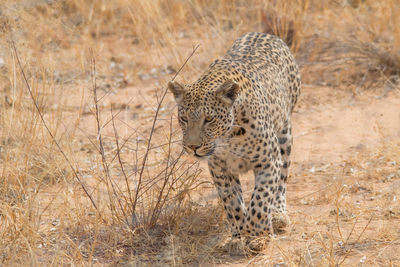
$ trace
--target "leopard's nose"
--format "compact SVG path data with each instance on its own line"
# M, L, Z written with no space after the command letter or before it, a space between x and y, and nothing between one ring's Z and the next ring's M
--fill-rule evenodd
M193 145L188 145L188 147L194 151L195 151L201 146Z

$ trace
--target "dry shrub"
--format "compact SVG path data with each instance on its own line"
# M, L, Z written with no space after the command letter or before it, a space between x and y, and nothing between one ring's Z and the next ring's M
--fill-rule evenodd
M93 106L92 112L96 127L95 138L87 136L98 156L96 161L88 161L89 166L94 164L98 168L82 170L86 164L80 164L80 171L75 167L79 162L72 163L56 134L57 127L49 127L49 110L44 109L40 99L27 79L20 63L18 52L14 50L22 77L18 82L24 84L32 105L27 112L18 112L19 115L31 114L37 118L31 122L42 134L36 136L34 131L25 130L21 132L35 138L36 143L25 143L26 139L14 137L24 145L32 145L27 148L23 147L18 149L37 159L38 155L32 153L31 148L44 146L39 142L46 140L52 148L51 152L62 155L61 159L56 157L43 163L46 167L53 161L53 166L67 166L88 199L80 204L84 206L80 211L82 220L72 223L79 217L67 218L62 217L64 210L59 213L63 224L71 224L76 226L60 229L61 238L75 238L69 246L64 244L60 247L68 256L80 258L80 262L87 258L91 263L92 256L97 250L92 240L82 249L74 250L74 243L93 238L93 233L88 238L82 231L90 233L98 230L100 221L107 225L121 225L125 233L133 237L140 236L142 231L147 232L157 227L164 227L177 221L187 207L187 195L199 184L196 180L199 172L197 163L188 164L180 158L184 152L178 148L179 144L173 138L174 132L171 113L161 115L161 106L167 92L163 90L154 114L151 129L147 134L136 131L125 138L119 139L117 122L119 113L112 110L107 121L103 120L104 111L100 110L99 102L107 95L98 96L94 57L92 61L92 88ZM46 241L40 241L39 232L40 218L44 211L39 209L38 197L41 183L39 173L35 172L24 178L10 176L20 184L5 179L3 189L8 190L10 185L15 184L25 190L33 191L26 201L21 200L23 206L29 204L29 216L24 213L12 216L8 213L9 199L4 199L4 217L9 218L3 226L4 233L8 233L2 240L3 254L1 258L3 263L11 263L19 251L29 250L43 243L51 250L55 249L54 245ZM95 225L91 223L86 225L81 221L94 211L97 218ZM11 218L26 220L19 231L9 231L8 227L21 225ZM37 170L42 162L28 162L28 166L34 165L33 169ZM29 232L24 237L23 226L29 227ZM3 163L4 170L9 171L14 165L9 166ZM108 131L114 134L112 139L103 134ZM115 227L109 229L103 227L103 232L114 231ZM126 165L130 159L134 164L133 168ZM8 152L11 142L3 148ZM156 129L163 126L167 129L162 131ZM11 136L4 136L5 140L10 140ZM126 239L115 244L126 243ZM37 264L36 259L32 258L32 263ZM12 156L6 153L7 160ZM134 150L125 148L135 146ZM141 137L147 135L143 140L139 141ZM33 207L35 214L30 213ZM103 255L106 259L110 255ZM15 195L21 195L20 191ZM59 160L62 164L55 161Z
M398 29L399 21L399 7L396 1L391 0L383 1L353 1L333 2L325 7L317 19L315 36L310 36L310 46L306 47L311 49L309 61L314 62L315 66L307 67L305 71L317 72L321 76L314 83L332 86L337 86L344 83L357 94L363 88L369 88L378 83L385 83L391 88L398 86L400 69L400 35ZM320 69L315 71L314 67ZM306 82L311 82L307 78Z

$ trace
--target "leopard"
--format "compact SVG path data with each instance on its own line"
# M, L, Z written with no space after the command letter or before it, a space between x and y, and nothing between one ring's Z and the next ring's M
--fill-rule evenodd
M293 142L291 116L300 93L301 83L299 68L290 49L283 40L276 36L268 33L251 32L243 35L234 41L233 45L224 56L213 61L194 83L182 84L174 80L168 82L168 89L173 94L178 111L177 117L181 128L183 149L190 155L207 161L210 174L224 209L233 238L274 236L274 230L286 227L289 221L286 208L286 191L291 151ZM246 206L239 176L251 171L255 174L254 189Z

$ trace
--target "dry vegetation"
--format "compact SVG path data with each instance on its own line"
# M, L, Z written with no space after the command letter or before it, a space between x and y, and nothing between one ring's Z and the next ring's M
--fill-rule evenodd
M400 6L397 0L285 1L240 1L117 0L113 1L43 0L18 0L0 2L0 266L117 266L212 266L216 265L257 266L400 266L400 168L400 142L384 130L373 144L355 144L354 153L344 152L342 157L327 161L322 153L319 160L294 160L288 191L288 201L291 223L286 232L267 242L264 251L255 256L234 258L219 248L228 235L221 206L217 201L205 166L184 155L179 143L180 133L175 117L175 106L171 96L165 92L166 82L178 75L178 80L192 82L213 59L223 54L236 37L248 31L263 31L276 34L289 43L301 67L304 89L298 108L300 116L348 96L359 101L375 98L399 97L400 77ZM183 69L179 70L198 44L200 45ZM329 91L329 96L319 93Z

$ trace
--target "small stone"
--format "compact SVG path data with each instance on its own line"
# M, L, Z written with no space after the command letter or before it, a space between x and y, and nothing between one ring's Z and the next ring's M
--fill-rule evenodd
M118 63L112 62L111 62L109 66L109 69L113 69L116 68L117 64Z
M157 69L156 68L152 68L150 71L150 72L152 75L156 75L157 73Z
M147 73L138 73L138 75L139 79L143 80L147 80L151 79L151 76Z
M365 255L360 259L360 263L364 263L366 260L366 256Z

